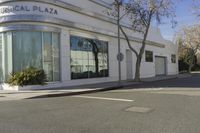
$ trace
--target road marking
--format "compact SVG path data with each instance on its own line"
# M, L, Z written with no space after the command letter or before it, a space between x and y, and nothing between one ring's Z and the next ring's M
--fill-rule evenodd
M150 91L160 91L165 89L163 88L141 88L137 89L133 89L121 90L114 90L110 92L122 93L133 92L137 92Z
M100 97L86 96L71 96L73 97L80 98L93 99L103 100L116 101L129 102L134 102L134 100L125 99L111 98Z

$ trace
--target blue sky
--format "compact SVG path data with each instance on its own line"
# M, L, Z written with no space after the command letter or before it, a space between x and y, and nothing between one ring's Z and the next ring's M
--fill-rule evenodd
M172 29L171 26L170 21L168 20L165 21L164 24L160 25L159 26L161 30L161 32L164 38L169 40L173 40L174 35L180 28L181 30L181 27L194 24L198 22L200 22L200 19L199 19L193 14L192 9L192 0L181 0L183 1L176 2L176 16L177 14L176 20L178 23L176 27L177 28Z

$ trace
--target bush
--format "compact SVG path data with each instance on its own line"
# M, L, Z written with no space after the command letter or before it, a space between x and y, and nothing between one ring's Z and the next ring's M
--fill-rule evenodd
M182 71L188 71L189 67L189 65L182 60L179 60L179 69L180 73Z
M8 80L8 84L10 84L12 86L16 85L20 86L24 87L22 86L31 85L45 85L45 82L47 82L46 74L45 74L44 70L40 70L36 68L31 67L29 68L28 68L22 71L23 72L18 72L11 74L11 76Z
M200 65L197 64L192 67L192 71L200 71Z

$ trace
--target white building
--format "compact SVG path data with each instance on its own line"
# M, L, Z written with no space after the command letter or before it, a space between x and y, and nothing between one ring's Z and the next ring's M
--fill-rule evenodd
M25 68L32 66L44 69L52 86L67 86L88 84L114 81L118 81L118 62L116 57L118 53L117 32L117 28L115 20L107 16L104 12L110 8L110 4L113 0L30 0L22 0L0 0L0 69L1 75L0 79L3 83L8 77L11 72L21 71ZM177 47L171 42L163 39L158 28L151 28L149 34L145 53L143 57L141 68L141 78L154 77L160 75L174 75L178 73L177 56ZM122 80L129 80L134 78L136 56L129 49L127 44L123 37L121 39L121 51L124 56L124 60L121 62ZM130 32L129 36L132 44L138 50L141 46L141 35L137 33L133 33L126 28L127 32Z

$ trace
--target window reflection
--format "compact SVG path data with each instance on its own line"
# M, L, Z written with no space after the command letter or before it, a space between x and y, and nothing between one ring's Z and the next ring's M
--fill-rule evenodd
M35 32L27 32L23 31L21 32L13 32L13 55L16 55L14 56L13 57L13 64L14 66L13 71L16 72L21 71L25 68L27 68L31 66L33 66L41 69L42 68L41 64L42 54L42 48L41 33Z
M72 79L94 78L99 77L108 77L108 42L97 40L86 38L75 36L71 36L71 75Z

